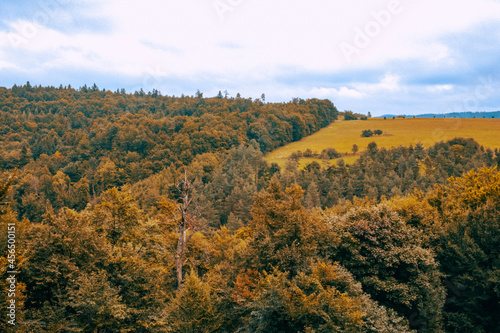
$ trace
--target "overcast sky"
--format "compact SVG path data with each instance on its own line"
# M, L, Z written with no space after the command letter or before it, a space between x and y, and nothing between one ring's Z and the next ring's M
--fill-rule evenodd
M12 1L0 0L0 86L10 87L15 84L50 85L70 84L74 87L96 83L98 87L113 90L124 88L128 91L158 89L164 95L194 95L198 89L206 96L214 96L221 90L234 97L238 92L244 97L258 98L265 92L267 102L290 101L293 97L330 99L339 109L374 115L466 111L500 111L500 0L363 0L98 0L66 0Z

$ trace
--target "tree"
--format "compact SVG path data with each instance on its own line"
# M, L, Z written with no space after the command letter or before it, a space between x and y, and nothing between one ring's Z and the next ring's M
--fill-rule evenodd
M496 168L488 168L484 167L477 170L472 170L460 177L453 177L449 179L449 187L442 192L440 206L444 222L444 230L438 244L436 251L444 273L449 276L447 285L449 289L447 301L444 309L445 321L447 331L499 332L500 323L498 315L500 309L500 292L498 288L500 281L500 264L498 260L500 253L500 174ZM438 203L435 193L431 202Z
M363 130L362 133L362 137L369 137L373 136L374 132L373 134L373 131L369 130Z
M344 120L356 120L358 119L356 115L351 111L345 111L344 114Z
M0 183L0 214L4 214L6 209L9 205L8 198L9 191L13 181L15 179L14 175L10 174L7 180L7 181Z
M212 287L208 283L204 282L193 272L187 277L183 288L179 290L174 298L165 311L164 316L170 328L167 332L176 332L180 333L189 332L198 332L202 333L217 332L221 330L222 321L221 318L224 314L219 311L217 301L217 296Z
M103 158L100 163L95 173L94 178L98 193L103 192L112 187L120 185L120 174L122 170L118 169L115 163L111 159L107 158Z
M106 262L108 258L106 254L107 245L103 236L90 227L88 219L82 217L77 213L68 209L63 209L57 217L52 214L45 217L43 224L36 224L31 227L27 236L28 252L29 258L26 263L20 278L26 285L27 295L27 308L29 312L28 319L47 322L50 330L60 326L60 330L66 330L76 325L74 316L69 314L70 309L66 307L68 299L68 291L80 288L74 283L83 272L90 270L101 262Z
M305 198L304 200L306 208L311 209L315 207L321 207L320 196L318 188L315 182L313 180L309 185L307 189Z
M338 264L319 261L312 264L292 279L288 279L286 273L276 270L271 273L263 273L258 281L246 283L253 286L253 291L246 294L251 297L247 307L250 311L240 332L371 332L387 332L396 333L410 332L406 320L397 316L391 311L379 305L363 293L360 284L356 282L350 273Z
M123 329L123 322L129 319L131 310L123 303L122 298L119 294L119 288L112 286L109 282L107 272L102 270L97 272L93 272L89 274L83 273L76 278L75 283L78 287L69 289L67 297L63 302L65 306L72 309L76 314L76 320L83 329L83 331L113 331L117 332Z
M355 154L357 153L359 149L357 145L358 144L353 144L351 151L353 152L353 155L357 155Z
M8 176L7 181L0 180L0 227L2 231L0 234L0 264L2 268L0 272L0 288L3 292L0 295L0 305L4 310L4 314L0 320L0 330L7 332L15 331L12 327L19 327L19 323L24 320L25 310L25 284L19 280L19 274L15 275L15 280L11 280L12 275L10 271L21 272L24 268L25 255L24 236L26 225L22 222L18 222L10 207L9 196L9 192L12 184L15 178L15 171ZM14 304L14 313L12 313L12 308ZM16 285L12 289L12 283Z
M317 248L318 239L314 235L314 229L322 230L317 216L309 212L302 206L301 202L304 191L296 184L283 191L278 180L275 176L271 181L267 191L262 191L256 194L253 207L251 211L253 219L250 223L253 239L248 243L247 258L250 268L271 272L274 268L288 272L293 276L312 259Z
M378 149L377 146L376 142L370 142L367 147L368 152L373 155L373 154L377 152Z
M187 245L195 233L196 227L197 225L195 217L191 215L188 211L192 202L192 190L193 190L191 182L187 179L187 170L184 173L184 179L177 186L180 196L179 201L180 201L177 207L180 217L178 227L178 234L179 232L176 254L176 266L178 289L182 289L183 275L184 256L187 250Z
M134 203L130 192L111 189L103 194L101 203L94 206L88 206L82 213L64 208L56 215L47 213L42 224L32 224L28 230L26 245L29 255L19 279L26 284L28 319L47 322L47 331L103 331L107 332L136 331L142 332L158 324L151 312L163 309L168 271L174 271L173 259L164 253L165 242L161 236L158 220L149 218L144 221L143 214Z
M341 154L337 152L334 148L327 148L323 150L320 156L321 158L334 159L342 156L341 155Z
M444 303L444 289L441 284L441 274L432 251L422 248L422 240L417 230L407 226L401 218L386 204L380 204L376 206L360 207L354 208L341 217L334 215L329 219L334 231L340 236L337 253L332 256L332 260L337 260L353 274L356 279L363 285L363 290L382 305L395 310L398 314L413 320L412 326L425 332L441 332L441 310Z
M251 305L252 311L247 324L243 332L277 333L282 332L315 332L317 328L319 332L354 331L360 330L362 326L361 315L362 307L359 300L353 299L346 295L342 295L335 287L325 288L318 283L316 279L305 276L297 279L292 283L287 280L285 273L276 271L271 274L265 274L257 289L257 296ZM299 282L299 287L295 284Z

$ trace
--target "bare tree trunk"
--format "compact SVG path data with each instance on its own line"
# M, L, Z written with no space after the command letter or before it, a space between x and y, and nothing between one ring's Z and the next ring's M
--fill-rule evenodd
M185 250L185 223L184 216L182 216L180 225L179 230L179 235L176 256L176 269L177 273L178 289L180 289L182 285L183 276L182 275L183 261L183 257Z
M181 219L179 225L179 235L176 254L176 268L178 285L178 289L181 289L183 280L183 276L182 272L183 266L184 255L186 251L188 242L189 242L195 231L195 222L193 218L188 215L188 209L190 205L192 200L191 196L192 185L189 181L187 177L187 172L185 172L184 179L182 183L177 186L181 188L180 189L182 198L182 202L178 209L181 215ZM186 240L186 233L189 228L191 232Z

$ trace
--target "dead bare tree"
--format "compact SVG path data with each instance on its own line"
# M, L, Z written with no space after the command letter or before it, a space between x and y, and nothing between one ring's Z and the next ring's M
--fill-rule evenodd
M182 272L184 263L184 256L186 252L188 244L195 232L197 223L195 217L188 213L188 210L192 202L191 192L192 194L192 184L188 179L186 170L185 172L183 181L176 185L179 191L181 196L179 205L177 207L181 216L180 215L179 228L179 235L176 254L176 269L177 273L178 289L182 289L183 276ZM189 230L189 235L186 234Z

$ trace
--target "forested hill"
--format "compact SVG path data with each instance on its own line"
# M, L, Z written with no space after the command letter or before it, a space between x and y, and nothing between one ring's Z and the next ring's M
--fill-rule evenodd
M7 169L25 165L32 159L56 159L57 163L73 181L78 181L87 170L95 170L105 157L110 159L126 172L121 177L134 180L142 179L172 164L177 167L189 164L196 155L209 152L226 151L234 146L256 140L262 152L266 152L315 132L337 119L337 109L330 101L313 99L308 100L296 99L288 103L264 103L259 99L225 98L220 94L214 98L206 98L199 92L194 96L173 97L161 95L156 89L146 94L142 91L127 95L124 90L113 92L99 89L96 85L90 88L84 86L77 90L70 87L33 87L28 83L23 86L14 86L10 89L0 87L0 132L2 149L0 153L0 168ZM124 167L132 162L139 163L133 169Z
M264 152L311 133L332 122L338 114L331 101L297 99L285 104L266 104L259 100L217 98L161 96L158 92L129 94L90 89L32 87L28 85L0 90L0 230L0 290L16 289L14 294L0 292L0 306L6 309L14 302L17 322L22 332L228 332L366 332L375 333L498 332L500 252L500 151L479 145L473 138L457 138L425 148L422 144L386 149L372 141L351 165L340 159L334 164L313 162L301 169L292 155L283 169L264 161ZM0 332L12 332L12 317L2 316ZM320 154L324 162L339 155L332 147Z

